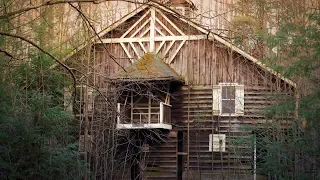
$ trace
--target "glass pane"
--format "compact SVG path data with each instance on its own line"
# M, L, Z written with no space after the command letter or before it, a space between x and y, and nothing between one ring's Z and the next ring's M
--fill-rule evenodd
M222 114L235 113L235 100L222 100Z
M235 99L235 86L222 86L222 99Z

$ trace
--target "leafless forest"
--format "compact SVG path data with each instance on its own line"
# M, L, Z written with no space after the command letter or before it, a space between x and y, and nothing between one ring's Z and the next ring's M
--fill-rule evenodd
M280 180L320 179L320 112L320 72L320 3L316 0L115 0L0 0L0 175L0 179L134 179L138 180L147 179L207 180L212 179L257 179Z

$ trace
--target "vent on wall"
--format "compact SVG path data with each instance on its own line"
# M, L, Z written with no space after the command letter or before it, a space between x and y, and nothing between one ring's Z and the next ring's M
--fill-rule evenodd
M224 134L210 134L209 137L209 151L212 152L225 152L226 139L226 135Z

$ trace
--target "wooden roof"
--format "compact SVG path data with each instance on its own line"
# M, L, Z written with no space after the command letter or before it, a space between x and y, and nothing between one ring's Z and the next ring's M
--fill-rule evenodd
M181 79L179 75L172 69L157 55L150 53L146 53L145 55L141 57L138 61L134 63L129 67L124 70L121 70L112 76L110 79L124 81L143 81L164 80L170 80L181 81Z

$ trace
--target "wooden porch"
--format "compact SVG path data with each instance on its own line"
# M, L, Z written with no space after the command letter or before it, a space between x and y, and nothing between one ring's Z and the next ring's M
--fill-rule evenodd
M143 104L138 104L132 107L128 107L120 103L117 104L117 123L116 128L119 129L157 129L155 128L164 129L172 129L171 120L171 105L167 104L163 102L160 102L158 106L150 105L146 106Z

